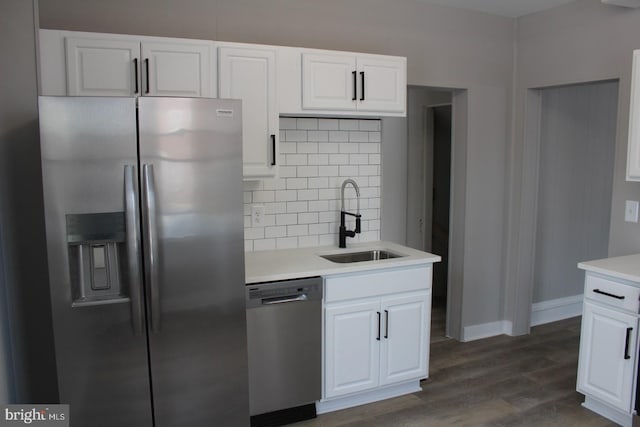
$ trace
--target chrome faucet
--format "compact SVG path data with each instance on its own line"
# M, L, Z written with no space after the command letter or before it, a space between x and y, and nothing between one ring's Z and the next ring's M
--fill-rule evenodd
M341 211L340 216L339 239L339 248L346 248L346 237L355 237L356 234L361 232L360 196L358 184L353 180L347 179L342 183L341 190ZM344 194L345 188L347 184L351 184L355 189L357 200L357 212L354 214L345 210ZM355 230L347 230L345 224L345 217L347 214L356 218Z

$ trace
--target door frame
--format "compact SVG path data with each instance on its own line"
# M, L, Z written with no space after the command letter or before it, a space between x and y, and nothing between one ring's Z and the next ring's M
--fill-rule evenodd
M511 322L511 335L523 335L530 334L536 258L536 244L538 216L542 105L543 90L555 87L594 84L620 80L618 79L597 80L525 89L523 104L522 142L512 147L511 159L512 163L510 172L509 205L504 271L505 283L513 286L505 286L503 310L505 319Z

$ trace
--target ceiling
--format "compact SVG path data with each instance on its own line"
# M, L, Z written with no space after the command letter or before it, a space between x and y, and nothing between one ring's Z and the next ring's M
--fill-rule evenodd
M421 0L429 3L479 11L502 16L513 17L517 17L541 11L572 2L573 0Z

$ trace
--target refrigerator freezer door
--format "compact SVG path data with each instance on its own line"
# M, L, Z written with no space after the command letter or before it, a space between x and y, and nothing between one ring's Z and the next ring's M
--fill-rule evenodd
M244 288L241 104L237 101L196 98L149 98L139 98L140 161L143 172L143 242L147 259L145 265L149 332L149 345L156 426L240 426L249 424L246 331Z
M61 403L70 404L72 425L137 426L151 426L152 416L146 337L141 321L143 308L138 283L139 255L133 252L139 238L137 202L137 161L135 100L127 98L55 97L41 97L39 101L42 163L49 271L60 399Z

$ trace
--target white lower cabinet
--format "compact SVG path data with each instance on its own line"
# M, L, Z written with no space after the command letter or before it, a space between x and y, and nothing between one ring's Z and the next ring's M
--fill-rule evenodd
M375 387L379 384L380 370L379 366L380 354L380 346L377 337L377 321L380 311L380 304L377 300L373 302L356 303L326 308L325 352L326 374L325 379L326 397L333 397L370 389Z
M618 280L589 272L586 278L578 367L577 390L585 395L584 406L624 426L631 426L634 402L638 360L638 335L639 317L638 312L640 289Z
M421 378L427 376L428 368L427 344L430 339L429 321L430 317L430 292L421 293L383 299L381 303L384 329L381 342L380 369L380 384L385 385L415 378Z
M624 411L631 412L632 393L631 392L634 378L635 358L631 356L636 347L637 327L637 317L599 306L588 301L584 304L584 312L582 322L581 345L578 378L578 391L596 398Z
M385 398L384 390L399 384L405 385L413 382L412 391L419 390L419 380L428 376L431 288L431 267L407 269L338 277L326 277L325 282L324 383L323 401L346 397L353 400L335 409ZM379 393L370 398L356 399L369 392Z

